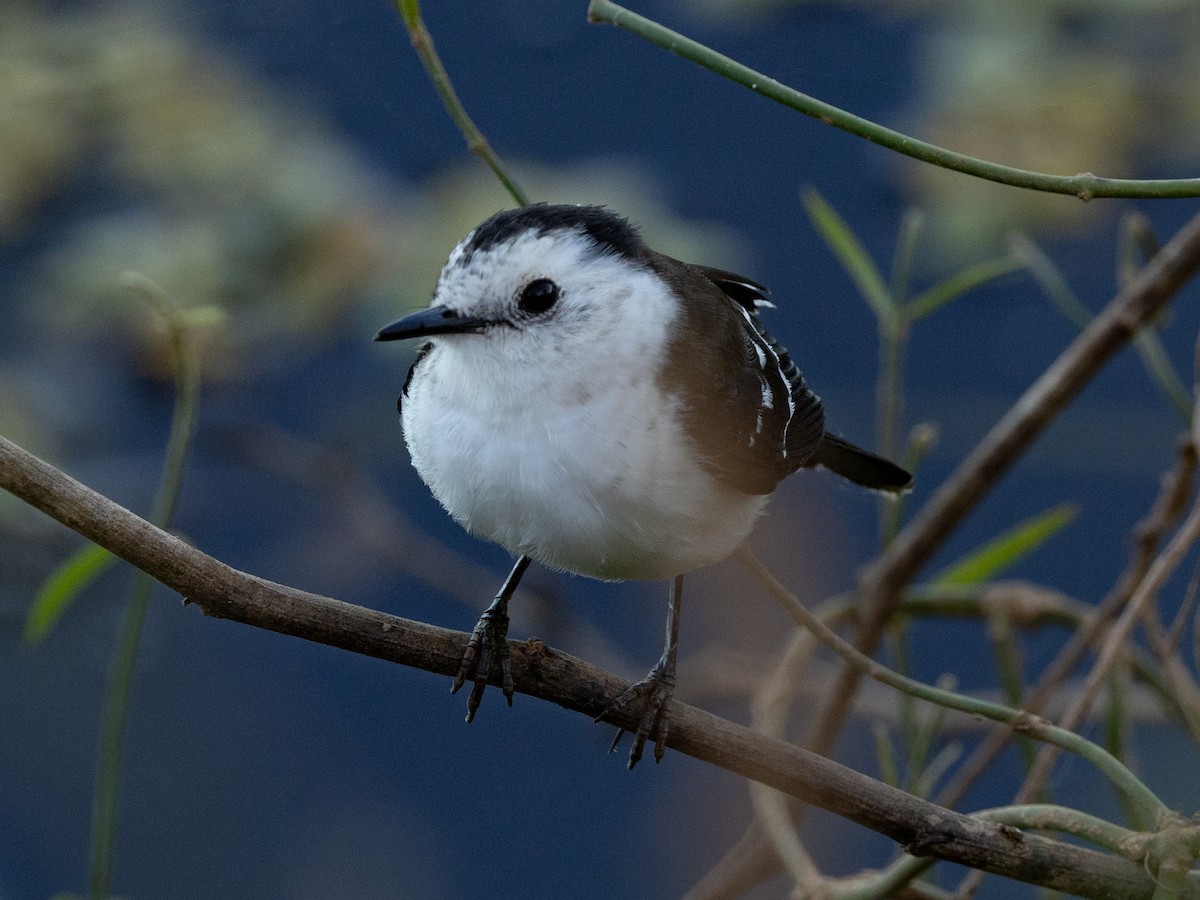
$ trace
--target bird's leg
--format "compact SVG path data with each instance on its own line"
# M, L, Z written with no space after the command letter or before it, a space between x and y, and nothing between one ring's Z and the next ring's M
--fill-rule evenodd
M493 602L479 619L472 632L450 691L456 693L468 678L472 680L473 686L467 702L467 723L473 721L491 672L494 657L499 657L502 680L502 690L510 707L514 691L509 648L506 637L509 626L508 604L530 562L529 556L520 556Z
M595 721L599 721L635 703L641 704L641 717L633 733L634 739L627 766L632 769L641 758L646 740L653 737L655 761L659 762L663 758L669 723L669 702L673 695L676 681L676 663L683 579L682 574L674 579L670 592L665 646L661 658L646 677L626 690L611 702ZM609 751L615 750L626 730L620 727Z

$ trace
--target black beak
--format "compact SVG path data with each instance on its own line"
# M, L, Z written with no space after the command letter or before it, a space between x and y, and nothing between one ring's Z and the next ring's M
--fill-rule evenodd
M424 337L441 334L462 333L481 333L490 323L486 320L475 317L461 315L446 306L434 306L414 313L390 324L377 333L374 340L385 341Z

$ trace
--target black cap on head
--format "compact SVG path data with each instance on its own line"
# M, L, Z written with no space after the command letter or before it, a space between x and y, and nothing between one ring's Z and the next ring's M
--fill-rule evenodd
M497 213L476 228L469 241L463 248L463 260L469 259L475 252L485 251L523 232L532 231L541 234L556 230L574 230L591 238L600 250L639 260L645 258L649 252L635 227L624 218L601 206L575 205L538 203Z

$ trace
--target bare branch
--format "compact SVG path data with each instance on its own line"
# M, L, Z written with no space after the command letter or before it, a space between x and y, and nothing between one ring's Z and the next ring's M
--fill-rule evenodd
M1177 444L1175 465L1162 479L1160 489L1147 516L1138 523L1133 532L1134 551L1128 564L1111 591L1097 606L1093 617L1074 633L1043 673L1034 689L1026 695L1022 705L1030 713L1042 713L1056 690L1069 676L1083 657L1101 638L1111 620L1124 606L1151 566L1159 543L1166 532L1182 514L1192 489L1197 461L1196 446L1188 435ZM1010 738L1011 730L997 726L975 750L952 780L936 798L940 804L955 806L970 787L994 761Z
M1037 380L990 431L889 546L886 552L863 573L859 586L865 609L854 643L858 651L872 654L900 599L902 589L930 559L938 547L1066 405L1120 348L1129 342L1140 327L1151 321L1200 264L1200 215L1196 216L1155 256L1132 283L1125 287ZM830 695L809 746L819 752L828 752L848 715L861 675L847 666L842 679Z
M673 703L670 747L775 788L804 801L833 811L895 840L913 855L936 857L1083 896L1150 897L1155 884L1138 863L980 821L915 798L829 760L678 702ZM211 616L228 619L449 676L456 671L467 635L294 589L239 572L161 530L0 437L0 486L171 587ZM521 691L594 717L626 684L611 674L532 640L513 645L513 672ZM1187 881L1185 896L1200 898L1200 878Z

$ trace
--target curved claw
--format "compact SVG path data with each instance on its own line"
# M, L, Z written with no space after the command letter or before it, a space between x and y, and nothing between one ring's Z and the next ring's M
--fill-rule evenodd
M493 659L499 657L501 671L502 689L510 707L512 703L514 684L511 669L511 657L506 637L509 625L506 603L498 599L482 614L470 637L451 688L451 693L456 693L468 679L472 681L472 689L467 702L467 723L473 721L492 671Z
M632 733L634 738L628 761L628 768L632 769L642 757L646 740L653 738L655 762L660 762L663 757L669 728L669 702L674 693L675 677L661 662L643 679L627 689L612 701L595 720L601 721L635 703L640 704L642 709L638 724ZM624 727L619 727L610 749L610 753L615 751L626 731Z

